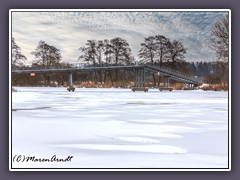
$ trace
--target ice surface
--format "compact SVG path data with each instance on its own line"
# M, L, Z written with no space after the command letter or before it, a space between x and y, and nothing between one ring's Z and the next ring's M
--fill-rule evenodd
M35 156L41 158L46 158L56 155L60 157L74 156L71 162L63 163L56 162L52 163L28 162L23 163L14 162L13 167L68 168L228 168L228 92L210 92L198 90L192 91L182 91L162 92L152 89L147 92L132 92L128 89L94 89L80 88L73 92L67 92L65 88L39 87L18 87L18 92L12 92L12 155Z
M63 147L72 148L83 149L94 150L113 151L126 151L130 152L131 151L136 152L155 153L164 153L168 154L177 153L185 153L188 151L184 149L177 147L165 145L130 145L115 145L97 144L65 144L67 145L63 145L55 146L56 147Z
M117 138L124 141L135 142L142 142L153 143L157 143L161 141L150 138L135 137L119 137Z

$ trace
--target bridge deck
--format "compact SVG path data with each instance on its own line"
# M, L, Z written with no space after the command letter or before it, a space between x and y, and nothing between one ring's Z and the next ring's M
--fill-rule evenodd
M21 74L40 73L55 73L70 72L68 73L75 72L89 72L100 71L119 70L132 70L141 69L148 72L156 74L160 73L161 76L167 76L172 79L182 82L187 83L194 84L198 85L201 81L194 77L168 68L160 67L152 65L128 65L124 66L112 66L92 67L74 67L68 68L64 67L60 67L40 68L28 68L16 69L12 69L12 74Z

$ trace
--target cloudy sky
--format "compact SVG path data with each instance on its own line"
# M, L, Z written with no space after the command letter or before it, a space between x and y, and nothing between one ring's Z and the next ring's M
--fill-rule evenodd
M140 43L142 43L146 37L153 35L163 35L168 38L181 41L187 49L186 58L187 61L212 61L214 57L214 53L209 49L210 31L211 25L227 12L159 12L161 11L145 12L141 11L137 12L72 12L12 12L12 37L14 37L16 42L21 48L22 52L27 58L30 63L34 58L30 53L34 51L40 40L42 40L49 44L54 46L61 50L63 61L68 62L76 63L79 55L80 55L79 47L84 46L87 40L93 39L97 40L110 39L116 37L120 37L126 39L129 43L136 60L138 60L137 54L140 48Z

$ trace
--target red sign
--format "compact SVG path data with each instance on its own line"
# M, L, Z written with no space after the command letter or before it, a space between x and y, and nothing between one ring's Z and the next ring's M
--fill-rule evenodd
M30 76L35 76L35 73L31 73Z

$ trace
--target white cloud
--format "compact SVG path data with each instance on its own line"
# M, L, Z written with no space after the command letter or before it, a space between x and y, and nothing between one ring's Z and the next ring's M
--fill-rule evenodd
M214 55L208 47L210 36L210 27L215 20L223 15L223 12L12 12L12 32L17 44L22 48L22 52L30 62L33 58L30 52L34 50L40 40L46 41L48 43L55 46L61 50L64 61L76 61L79 55L78 48L84 45L88 39L94 39L98 40L105 39L110 39L118 36L126 39L129 43L135 57L137 59L137 54L140 47L140 43L143 42L144 38L153 35L161 34L173 40L173 39L180 40L188 50L186 56L187 60L191 61L208 60L212 60Z

